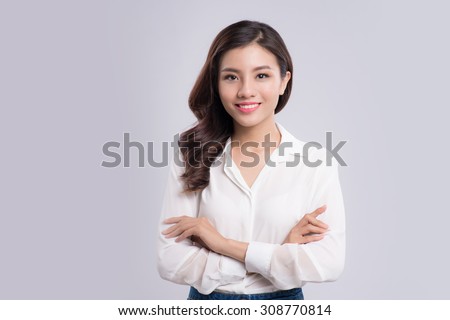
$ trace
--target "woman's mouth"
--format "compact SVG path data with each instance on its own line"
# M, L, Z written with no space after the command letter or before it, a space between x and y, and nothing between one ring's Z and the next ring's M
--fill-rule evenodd
M235 104L235 105L239 111L246 113L249 113L255 111L260 105L260 103L243 103L241 104Z

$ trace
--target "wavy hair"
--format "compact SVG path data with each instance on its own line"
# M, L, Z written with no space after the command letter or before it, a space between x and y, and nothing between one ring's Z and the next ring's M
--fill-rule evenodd
M209 183L211 165L222 152L226 142L233 132L233 122L231 117L226 111L221 102L218 89L219 64L223 55L229 50L255 43L268 50L276 57L280 70L283 79L288 71L293 74L293 64L285 43L277 31L267 24L255 21L243 20L230 25L218 33L211 45L205 63L194 85L189 97L189 107L198 120L195 126L181 133L178 143L185 165L185 171L181 176L184 186L184 192L202 191ZM275 109L275 113L280 112L288 102L292 87L292 77L287 86L283 95L280 95L278 103Z

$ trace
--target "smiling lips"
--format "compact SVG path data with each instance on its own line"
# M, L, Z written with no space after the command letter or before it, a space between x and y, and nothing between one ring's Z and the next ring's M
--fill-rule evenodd
M235 104L235 105L239 111L240 110L241 112L248 113L255 111L260 105L260 103L252 102L246 102L248 103Z

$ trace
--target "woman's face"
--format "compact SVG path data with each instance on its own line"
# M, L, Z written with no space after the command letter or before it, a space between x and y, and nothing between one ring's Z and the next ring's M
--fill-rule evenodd
M278 102L279 96L283 94L291 75L289 70L283 79L281 78L280 69L276 58L273 54L256 43L253 43L247 46L236 48L228 51L224 54L219 65L218 86L220 98L225 109L232 118L235 126L248 127L259 127L263 128L274 122L274 112Z

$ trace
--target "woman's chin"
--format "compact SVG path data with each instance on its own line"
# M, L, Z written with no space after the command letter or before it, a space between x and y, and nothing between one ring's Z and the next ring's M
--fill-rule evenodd
M256 127L263 125L265 125L264 126L272 121L275 121L275 119L267 118L261 119L261 117L244 117L246 118L241 117L238 117L234 118L234 123L235 127L237 125L241 127L249 128Z
M235 125L237 125L241 127L250 128L257 126L257 125L262 122L255 119L234 119Z

